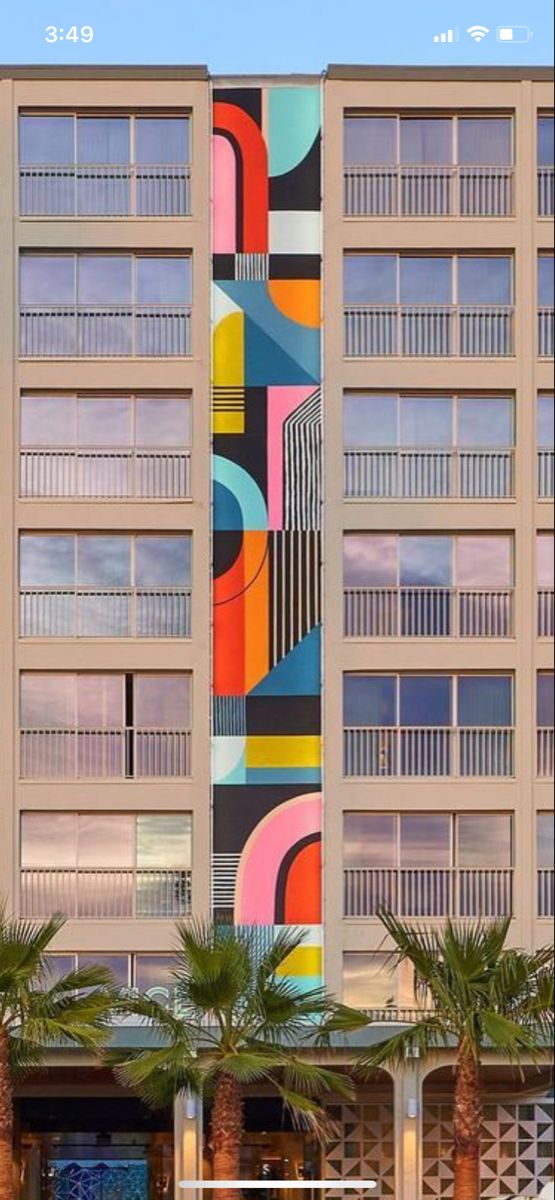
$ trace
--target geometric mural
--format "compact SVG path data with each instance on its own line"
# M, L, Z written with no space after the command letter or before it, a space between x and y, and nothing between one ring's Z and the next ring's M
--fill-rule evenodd
M482 1147L482 1181L481 1198L516 1197L537 1197L542 1188L552 1177L554 1103L551 1098L539 1101L490 1105L485 1105ZM451 1163L452 1141L452 1108L446 1104L425 1105L423 1116L423 1197L441 1197L449 1200L453 1195L453 1173Z
M326 1106L327 1113L340 1128L339 1137L327 1144L325 1162L325 1178L347 1180L351 1177L374 1180L379 1184L376 1190L348 1189L329 1189L324 1194L328 1200L343 1200L343 1196L359 1200L368 1200L373 1197L379 1200L395 1196L394 1127L393 1108L391 1103L354 1102L355 1103Z
M87 1162L68 1160L58 1160L49 1162L50 1189L48 1194L51 1200L148 1200L149 1190L149 1175L147 1163L133 1160L120 1160L116 1163L99 1160Z
M213 94L212 455L213 509L213 702L212 714L213 906L216 917L229 916L237 925L302 926L308 933L287 972L308 989L321 979L321 462L322 446L320 281L321 277L321 99L319 86L217 88Z

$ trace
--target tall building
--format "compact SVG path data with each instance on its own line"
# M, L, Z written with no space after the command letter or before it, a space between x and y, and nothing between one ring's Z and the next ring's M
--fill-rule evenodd
M307 930L289 972L302 987L320 981L374 1018L364 1038L376 1038L414 1008L412 981L404 970L392 975L378 911L381 905L414 922L511 916L512 943L532 947L548 941L553 914L553 248L554 167L552 95L548 70L330 67L323 77L211 79L204 67L15 68L0 69L0 548L0 887L14 913L33 919L67 913L51 967L106 960L120 983L168 999L174 921L194 914L259 927L263 939L284 924ZM202 1169L202 1118L178 1101L174 1113L150 1114L81 1056L61 1051L18 1092L18 1161L22 1200L66 1200L70 1179L80 1198L96 1197L98 1174L121 1200L168 1196ZM453 1195L449 1156L452 1071L447 1053L374 1078L351 1103L331 1106L339 1130L322 1163L317 1148L281 1123L272 1096L256 1094L248 1102L243 1174L254 1177L262 1162L331 1178L376 1177L379 1200ZM483 1196L534 1195L549 1175L551 1103L543 1073L532 1067L519 1077L489 1056ZM119 1035L138 1040L145 1031L128 1027Z

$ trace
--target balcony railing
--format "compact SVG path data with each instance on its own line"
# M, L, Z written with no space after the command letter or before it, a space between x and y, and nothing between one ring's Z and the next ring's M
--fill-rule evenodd
M554 168L550 166L538 168L538 216L543 217L553 217L555 208L555 183Z
M555 341L554 332L554 307L542 307L538 309L538 354L540 358L553 358Z
M109 357L183 357L191 354L191 307L184 305L137 306L116 304L101 306L23 306L20 315L20 353L22 357L40 358Z
M483 917L492 918L513 916L513 869L468 869L464 868L424 869L380 869L359 867L344 869L344 917L369 918L377 916L381 909L386 909L396 916L410 918Z
M542 449L537 451L537 487L539 499L552 499L554 495L555 471L555 454L553 449Z
M387 305L381 306L353 305L344 307L344 354L349 357L409 357L418 356L441 357L505 357L513 355L513 308L509 306L409 306Z
M192 876L190 870L130 869L37 869L22 869L20 876L20 914L26 918L48 918L62 911L68 918L89 919L148 918L174 918L190 916Z
M512 449L486 450L480 449L430 448L384 448L377 449L345 448L344 453L344 496L350 499L413 499L463 498L468 499L504 499L514 496L514 453Z
M36 638L45 637L165 638L176 637L186 638L191 636L191 590L183 588L122 588L114 589L92 588L25 588L20 590L20 636Z
M512 777L514 773L514 730L507 727L452 728L446 727L350 727L343 730L343 773L345 777L377 777L381 778L410 777L438 778L443 777Z
M552 869L539 869L537 872L537 895L538 917L543 918L553 918L555 915L555 871Z
M26 779L122 779L188 777L191 773L191 734L189 730L177 729L132 729L128 728L72 729L33 728L20 730L20 777Z
M511 637L514 631L513 610L513 589L458 589L431 587L370 588L344 588L344 636L349 637L374 638L401 637L467 637L478 638Z
M537 633L539 637L550 638L554 638L555 628L555 594L553 588L549 589L539 589L537 595Z
M537 777L545 779L551 779L554 775L555 751L555 733L553 728L547 727L541 727L537 729Z
M181 217L189 215L191 210L190 183L190 168L187 164L139 165L118 164L66 165L28 165L20 167L20 212L22 216L105 217Z
M514 215L514 172L512 167L485 166L481 167L431 166L374 166L362 164L344 167L344 211L346 216L415 217L461 216L466 217L504 217Z
M20 496L25 497L119 499L184 499L191 497L191 450L111 448L107 449L79 447L26 447L20 451Z

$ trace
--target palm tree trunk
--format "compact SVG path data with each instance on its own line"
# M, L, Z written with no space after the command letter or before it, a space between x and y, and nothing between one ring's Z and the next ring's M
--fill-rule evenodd
M480 1175L482 1115L482 1098L479 1062L472 1050L463 1046L459 1052L456 1074L454 1105L454 1200L480 1200Z
M13 1149L13 1091L9 1066L8 1053L8 1036L5 1030L0 1027L0 1194L1 1200L14 1200Z
M243 1134L243 1100L240 1086L232 1077L221 1074L218 1078L211 1118L211 1141L213 1153L214 1180L231 1180L240 1178L240 1153ZM240 1194L237 1189L223 1188L215 1188L214 1200L240 1200Z

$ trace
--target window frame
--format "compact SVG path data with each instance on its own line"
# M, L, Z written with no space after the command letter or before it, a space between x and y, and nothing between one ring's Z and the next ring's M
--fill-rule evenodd
M514 451L516 443L516 413L515 394L511 392L486 394L470 392L414 392L406 390L394 391L368 389L344 388L342 394L342 448L344 452L350 449L383 451L388 449L399 450L415 447L401 440L401 402L405 399L415 399L433 403L437 400L449 400L451 405L451 441L449 445L438 444L419 447L421 449L460 450L481 448L462 446L459 441L459 403L467 399L474 400L496 400L509 402L510 408L512 437L510 446L486 447L490 449L508 449ZM352 448L345 438L345 400L369 397L388 398L395 406L395 414L396 442L391 446L368 443L360 443ZM541 392L537 395L551 396L551 393Z
M97 108L69 109L64 111L53 109L36 110L23 105L17 111L17 159L18 169L29 167L47 165L39 162L21 162L20 118L71 118L73 123L73 160L67 163L49 164L53 166L82 167L101 165L126 166L133 168L157 166L191 166L193 155L193 108L187 105L182 109L174 109L163 107L159 110L150 108L134 109L124 112L109 107L105 109ZM118 161L110 164L80 162L78 158L78 123L80 119L89 119L106 120L111 119L127 119L129 126L129 159L127 163ZM182 163L138 162L136 156L136 121L149 118L153 119L182 120L187 123L187 140L188 158Z
M400 703L401 697L400 688L401 680L405 678L448 678L451 682L451 722L441 726L430 725L422 727L457 730L462 729L476 729L489 727L479 725L471 726L459 724L458 680L470 678L505 679L510 683L511 724L495 726L501 729L513 729L515 725L515 703L516 693L514 672L501 670L483 671L420 671L416 670L396 672L392 671L346 670L342 674L343 688L342 728L390 728L395 729L418 728L419 726L408 726L400 722ZM345 683L347 679L362 676L394 679L394 701L396 720L393 726L369 725L362 722L358 725L348 725L345 721Z
M377 168L404 169L416 169L435 166L438 170L452 168L456 170L467 167L472 168L473 164L460 164L459 121L469 119L488 121L506 119L510 126L510 162L506 164L482 164L486 166L499 166L514 170L516 163L516 125L517 115L515 109L501 109L497 111L479 109L475 110L433 109L410 109L372 108L366 109L345 107L342 114L343 146L343 168L369 165ZM388 117L395 121L394 151L395 157L393 163L383 163L347 162L345 154L345 121ZM451 120L451 162L429 164L425 162L411 164L403 162L401 158L401 127L403 121L426 120ZM537 117L550 115L539 113Z

